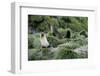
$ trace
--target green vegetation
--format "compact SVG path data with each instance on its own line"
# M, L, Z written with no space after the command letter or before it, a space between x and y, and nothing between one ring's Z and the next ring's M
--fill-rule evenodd
M44 60L61 59L73 59L84 58L88 58L88 17L82 17L66 16L47 16L43 15L45 16L39 15L28 15L28 60ZM42 48L41 49L40 36L41 32L44 32L46 35L48 41L50 45L50 47Z

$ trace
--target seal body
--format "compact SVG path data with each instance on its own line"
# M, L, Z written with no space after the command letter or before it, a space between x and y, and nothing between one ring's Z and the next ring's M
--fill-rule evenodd
M40 42L42 47L48 47L49 46L49 42L47 41L46 34L45 33L41 33L40 36Z

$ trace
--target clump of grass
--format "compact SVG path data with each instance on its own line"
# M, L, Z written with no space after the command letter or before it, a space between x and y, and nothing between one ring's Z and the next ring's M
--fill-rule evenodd
M34 35L30 35L29 33L28 38L28 48L34 48Z
M39 49L29 49L28 52L29 50L28 55L28 60L45 60L52 59L54 55L54 53L49 49L51 48L43 48Z
M58 39L57 37L51 36L47 36L47 39L51 46L56 47L60 44L62 44L66 42L66 39Z
M71 49L63 48L59 48L58 52L56 52L55 58L58 59L73 59L78 58L78 54L77 53L72 51Z
M40 60L42 56L42 51L41 53L40 49L29 49L28 52L28 60Z
M73 42L69 42L59 45L59 47L70 49L74 49L80 47L80 45Z

